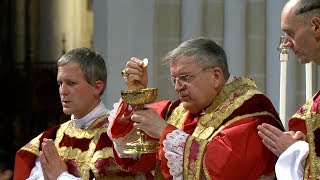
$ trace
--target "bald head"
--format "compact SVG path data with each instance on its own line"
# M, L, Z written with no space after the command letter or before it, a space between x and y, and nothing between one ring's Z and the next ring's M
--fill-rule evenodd
M289 0L284 7L282 11L281 18L281 28L285 33L284 46L291 49L299 59L300 62L304 64L309 62L312 60L320 65L320 15L320 0Z

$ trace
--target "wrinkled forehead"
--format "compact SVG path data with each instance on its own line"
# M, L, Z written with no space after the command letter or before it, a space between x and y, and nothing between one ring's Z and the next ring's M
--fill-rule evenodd
M170 65L170 71L183 71L187 70L191 71L193 69L201 68L201 67L194 58L193 56L182 56L172 61L171 60L169 67Z

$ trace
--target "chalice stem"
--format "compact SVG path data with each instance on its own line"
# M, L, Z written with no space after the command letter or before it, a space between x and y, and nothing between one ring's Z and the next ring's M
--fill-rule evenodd
M142 130L138 129L137 133L139 136L139 140L142 144L143 143L146 141L146 135Z

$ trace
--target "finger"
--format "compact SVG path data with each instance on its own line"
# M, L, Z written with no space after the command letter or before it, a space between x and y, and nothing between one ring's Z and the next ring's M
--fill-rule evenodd
M124 116L120 118L120 123L125 124L123 125L127 125L130 124L131 120L130 116Z
M142 119L143 118L139 115L135 113L134 112L131 116L131 120L135 122L136 123L141 123Z
M273 153L277 156L279 157L280 154L278 153L277 149L271 146L263 140L262 143Z
M40 151L39 158L41 166L43 169L46 169L48 165L48 162L44 153L42 152L44 151Z
M270 139L270 135L267 135L260 131L258 131L258 135L262 138L262 141L266 144L267 144L272 147L275 148L276 146L276 145L275 141L271 138Z
M264 123L261 125L270 131L274 134L279 137L280 136L282 135L283 131L282 131L275 127L269 124L265 123Z
M60 157L56 147L53 140L51 138L48 142L48 144L50 148L50 154L57 157Z
M48 149L47 142L45 138L44 141L42 143L42 150L43 154L47 160L49 160L51 156L50 153L50 151Z
M306 137L305 134L300 131L297 131L292 137L297 140L301 140L306 141Z
M272 134L274 133L272 132L264 126L262 125L260 125L256 128L261 132L259 133L258 131L258 133L260 136L260 137L264 139L266 137L270 138L268 139L276 140L276 135ZM262 134L264 136L261 136Z
M53 140L51 139L47 139L44 145L44 153L46 156L49 162L50 164L50 162L55 155L55 154L54 150L52 146L54 146Z
M134 59L127 62L126 67L126 71L129 75L129 73L134 73L134 71L138 71L141 72L143 71L143 67L140 65L142 61L136 58L134 58Z
M134 62L140 66L141 67L143 67L144 63L143 61L135 57L133 57L129 60L133 62Z
M125 78L131 82L135 82L136 81L141 82L142 80L142 75L141 77L142 73L141 74L137 74L132 73L128 74L127 78L126 76Z
M283 133L289 136L292 137L296 134L295 133L294 131L290 131L289 132L285 132Z
M64 157L63 156L62 161L67 164L68 160L68 158Z

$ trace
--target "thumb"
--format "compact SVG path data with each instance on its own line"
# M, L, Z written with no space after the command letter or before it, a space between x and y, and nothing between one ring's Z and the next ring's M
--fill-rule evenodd
M305 134L300 131L298 131L294 134L293 138L297 140L301 140L306 141L306 136L304 135Z

